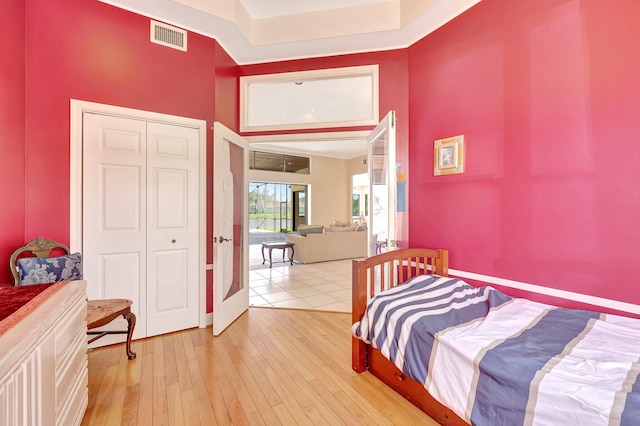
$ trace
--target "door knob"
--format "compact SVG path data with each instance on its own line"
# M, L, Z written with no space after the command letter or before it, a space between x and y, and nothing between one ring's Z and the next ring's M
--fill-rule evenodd
M221 235L218 239L220 243L222 243L226 241L232 241L232 239L230 238L226 238L222 236Z

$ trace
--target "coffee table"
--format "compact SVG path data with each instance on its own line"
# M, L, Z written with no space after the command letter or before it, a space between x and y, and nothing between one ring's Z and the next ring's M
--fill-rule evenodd
M263 260L262 264L264 264L267 259L265 257L265 249L268 249L269 258L268 259L270 263L270 269L272 266L272 251L275 249L279 249L283 250L282 262L285 262L285 253L287 249L290 249L290 253L289 260L293 266L294 243L286 242L266 242L262 244L262 254Z

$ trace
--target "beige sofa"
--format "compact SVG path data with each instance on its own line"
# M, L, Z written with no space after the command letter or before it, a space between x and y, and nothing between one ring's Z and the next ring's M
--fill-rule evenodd
M294 260L303 263L310 263L346 259L365 257L367 256L367 231L349 231L347 232L335 232L313 233L303 236L292 234L286 234L287 242L295 243L294 252Z

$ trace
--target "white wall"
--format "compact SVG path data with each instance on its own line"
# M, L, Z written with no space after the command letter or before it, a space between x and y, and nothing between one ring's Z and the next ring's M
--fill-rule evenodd
M350 176L369 172L368 171L368 168L366 163L367 157L366 155L361 157L357 157L353 159L348 160L347 163L348 171Z

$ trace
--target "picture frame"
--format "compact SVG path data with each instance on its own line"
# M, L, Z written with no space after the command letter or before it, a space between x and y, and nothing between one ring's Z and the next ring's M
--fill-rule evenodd
M464 173L464 167L465 154L464 143L464 135L460 135L456 136L434 141L434 176L446 175Z

